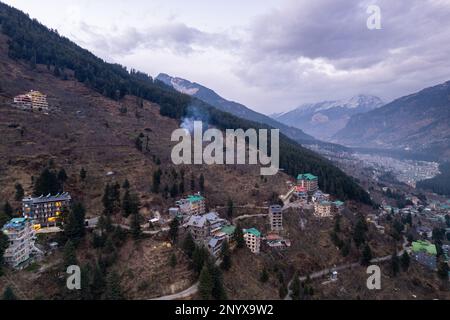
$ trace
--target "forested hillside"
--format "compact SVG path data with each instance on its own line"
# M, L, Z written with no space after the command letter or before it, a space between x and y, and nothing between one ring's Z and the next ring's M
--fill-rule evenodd
M60 36L56 30L49 29L35 20L31 20L27 15L0 2L0 23L2 32L9 37L9 58L28 61L31 68L35 68L37 64L44 64L56 76L64 79L72 75L80 82L109 98L116 100L120 100L127 95L132 95L159 105L161 115L176 119L180 119L189 114L191 106L195 106L197 111L192 117L198 117L198 113L211 124L223 129L252 128L270 128L270 127L239 118L228 113L222 112L199 100L177 92L171 88L143 73L134 70L128 71L125 67L115 64L109 64L67 39ZM319 184L324 191L331 193L344 200L351 199L371 204L370 196L351 178L320 156L304 148L284 135L280 135L280 167L292 176L302 172L312 172L320 177Z

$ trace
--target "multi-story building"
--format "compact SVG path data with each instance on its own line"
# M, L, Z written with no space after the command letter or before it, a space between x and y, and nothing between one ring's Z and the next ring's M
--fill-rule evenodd
M301 187L304 187L308 193L313 193L318 190L318 177L308 173L304 174L299 174L297 177L297 185Z
M14 218L7 223L3 226L2 231L8 238L9 242L9 247L5 250L4 255L4 259L7 264L14 268L21 268L25 262L29 260L34 247L34 241L35 233L31 223L28 219L24 218Z
M189 231L193 237L196 242L204 242L213 237L215 233L221 230L221 228L228 224L227 220L220 218L218 214L214 212L210 212L210 213L202 215L192 215L186 225Z
M198 194L196 195L191 195L184 199L182 199L176 202L176 204L180 210L180 213L184 215L201 215L205 214L206 210L205 209L205 198Z
M15 97L14 98L14 104L19 108L25 110L31 110L33 107L32 102L32 98L28 95L19 95Z
M283 222L282 207L279 205L273 205L269 207L269 221L271 229L271 231L276 231L274 232L282 231L283 229Z
M47 100L47 96L38 91L34 91L32 90L28 93L23 95L19 95L14 98L14 104L16 104L19 108L26 109L30 109L42 111L48 111L49 108Z
M328 201L323 201L319 202L316 202L314 205L314 215L317 217L323 218L326 217L331 217L333 213L332 207L332 203Z
M60 217L64 207L69 207L71 201L71 197L67 192L62 194L58 194L54 196L49 195L45 196L35 197L27 197L22 200L22 204L23 216L32 220L35 225L46 226L53 224L56 224Z
M257 254L260 252L261 238L261 234L258 230L254 228L249 228L251 229L243 229L244 237L247 247L251 250L252 253Z

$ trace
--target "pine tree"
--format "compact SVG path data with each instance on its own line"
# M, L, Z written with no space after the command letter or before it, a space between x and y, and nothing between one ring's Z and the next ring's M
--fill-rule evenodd
M367 243L364 247L362 254L361 263L363 266L367 266L371 264L370 263L372 259L372 252L370 247Z
M17 201L21 201L24 197L24 190L21 184L20 183L16 183L15 186L16 191L15 194L15 200Z
M401 265L404 272L408 271L410 264L410 257L407 251L405 250L402 255L401 260Z
M17 300L19 300L18 299L14 293L11 287L8 286L5 290L3 294L3 296L2 300L8 301Z
M221 256L222 260L221 267L223 270L228 271L231 267L232 262L231 261L231 255L228 242L226 241L224 241L222 245L221 252Z
M0 276L2 276L3 272L2 268L4 263L4 253L7 248L8 248L9 244L9 240L7 236L2 232L0 232Z
M109 273L106 279L106 287L104 296L105 300L123 300L123 296L122 291L120 284L120 279L117 273L116 272L112 272L110 273Z
M128 180L129 179L125 179L125 180L122 186L125 190L128 190L130 188L130 184Z
M85 180L87 176L87 171L83 168L81 168L80 173L80 177L81 181L85 181Z
M198 274L200 273L205 263L209 258L209 252L203 247L205 246L196 246L192 256L193 263L193 267L194 271Z
M209 268L205 265L204 266L200 274L199 279L199 291L200 297L204 300L210 300L212 297L212 291L214 284L212 276Z
M67 238L72 241L75 246L77 246L85 234L85 210L84 206L80 203L74 203L71 208L68 212L63 214L64 224L64 233Z
M228 200L227 207L227 215L230 220L233 217L234 205L233 201L231 198Z
M3 212L9 219L13 217L13 214L14 212L12 207L8 201L6 201L3 207Z
M169 265L170 263L171 268L175 268L177 264L177 259L175 253L172 253L172 254L170 258Z
M261 273L260 276L260 280L262 283L266 283L269 279L269 275L266 269L267 268L264 268Z
M62 168L58 173L57 177L61 184L63 184L67 181L68 177L64 168Z
M203 173L200 176L199 180L199 184L200 192L203 193L204 193L205 187L205 179Z
M192 258L194 252L196 247L194 240L190 232L188 232L184 240L183 245L183 249L186 254L191 258Z
M124 217L128 217L133 212L134 206L132 198L128 189L126 189L124 196L122 200L122 213Z
M70 240L68 240L65 245L63 253L63 259L65 268L72 265L77 265L76 250L74 243Z
M291 298L294 300L299 300L300 298L300 290L301 286L300 281L298 275L298 273L296 272L293 280L290 287L291 293Z
M234 237L236 243L236 247L240 249L244 248L246 244L245 241L243 231L240 225L239 224L236 228L235 232Z
M139 218L139 214L137 213L133 213L131 216L131 225L130 227L131 233L134 239L136 240L140 239L142 233Z
M152 192L155 193L159 193L160 190L161 178L162 173L160 168L153 173L153 181Z
M220 300L226 300L227 296L223 284L223 276L220 268L219 268L211 261L208 262L208 267L213 280L213 287L211 293L213 299Z
M62 190L56 174L48 168L45 168L40 175L36 180L34 184L34 195L37 196L51 194L56 194L61 192Z
M394 278L399 273L400 269L400 262L396 251L392 256L391 259L391 268Z
M444 261L440 260L442 261L439 262L438 269L437 273L439 278L445 281L448 281L449 277L449 268L448 264Z
M169 237L173 243L176 243L178 239L179 220L176 218L174 218L170 223L169 227L170 227L169 233Z

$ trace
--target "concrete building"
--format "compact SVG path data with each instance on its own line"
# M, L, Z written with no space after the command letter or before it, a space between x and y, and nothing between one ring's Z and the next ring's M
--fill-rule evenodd
M307 192L309 193L313 193L318 190L318 177L308 173L305 174L299 174L297 177L297 184L298 186L306 188Z
M210 212L210 213L202 215L192 215L186 225L186 226L196 242L204 242L213 237L215 233L221 230L221 228L228 224L227 220L220 218L218 214L214 212Z
M181 214L184 215L201 215L205 214L206 211L205 206L205 198L198 194L196 195L191 195L184 199L182 199L176 202L176 204L179 209Z
M14 104L18 107L22 109L29 110L48 111L49 108L47 100L47 96L38 91L34 91L32 89L29 93L21 95L16 96L14 99Z
M5 250L4 257L5 262L12 267L20 270L30 258L34 247L34 243L35 231L30 221L25 218L14 218L2 227L2 232L8 237L9 243L9 247Z
M270 226L272 231L278 232L283 230L283 220L282 207L279 205L273 205L269 207L269 220Z
M35 197L27 197L22 200L22 204L23 216L31 220L35 225L46 226L57 223L61 215L63 207L70 207L71 197L67 192L62 194L58 194L54 196L49 195L45 196Z
M332 204L331 202L327 201L323 201L319 202L316 202L314 205L314 215L319 218L330 217L333 215Z
M260 252L261 240L261 234L258 230L254 228L249 228L251 229L245 229L243 230L244 236L245 241L247 246L250 250L252 253L257 254Z

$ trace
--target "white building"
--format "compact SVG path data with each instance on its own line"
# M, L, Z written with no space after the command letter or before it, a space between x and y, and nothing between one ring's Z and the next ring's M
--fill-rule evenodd
M4 234L8 237L9 243L9 247L5 250L4 257L5 262L9 265L14 268L20 268L21 265L28 260L29 260L34 247L34 242L35 232L33 227L31 223L28 219L24 218L15 218L3 226L2 230Z
M250 250L252 253L257 254L260 252L261 238L261 234L258 230L254 228L249 228L251 229L245 229L243 230L244 236L245 241L247 246Z

